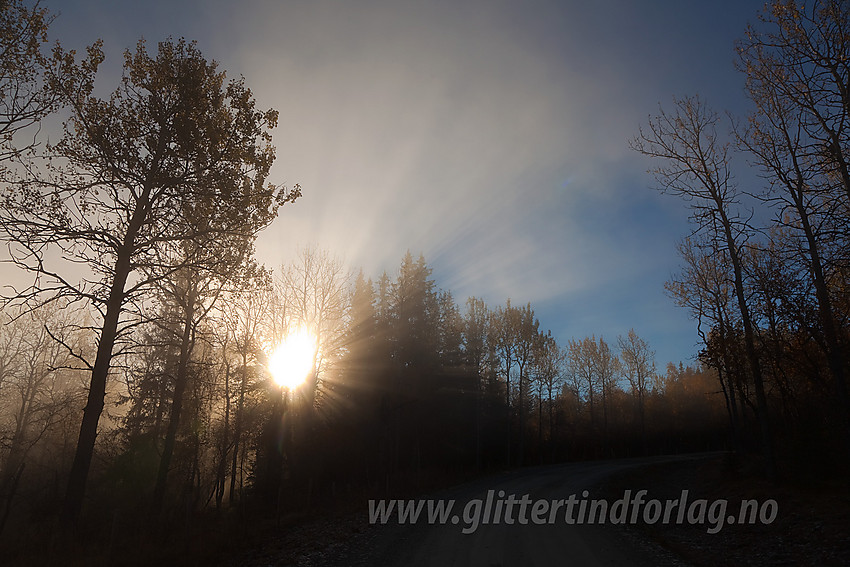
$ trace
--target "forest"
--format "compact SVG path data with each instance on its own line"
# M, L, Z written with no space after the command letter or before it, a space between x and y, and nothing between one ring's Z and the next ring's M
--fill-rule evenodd
M850 10L844 2L821 2L810 8L776 0L736 45L752 113L741 118L720 114L698 96L681 97L649 118L631 143L651 164L659 190L686 203L694 231L678 244L681 270L666 283L669 296L692 314L703 344L694 363L658 365L652 346L633 329L617 337L587 336L560 341L541 325L531 303L456 298L436 281L424 255L409 251L391 273L367 274L328 251L309 245L283 266L262 266L254 257L255 240L284 207L297 208L303 187L275 185L270 178L277 111L260 109L244 79L229 77L191 41L166 39L153 46L143 40L123 55L123 76L103 95L97 72L106 57L99 40L78 55L47 36L53 14L39 3L0 0L0 236L5 244L0 339L0 544L13 558L37 541L49 549L78 545L101 550L143 541L173 543L215 525L328 511L339 502L365 503L368 497L416 494L491 471L566 461L719 450L758 455L766 478L783 478L791 460L806 462L807 474L842 474L850 460L850 356ZM276 346L300 332L310 337L304 381L279 383L271 371ZM757 171L759 186L738 186L737 167ZM57 128L48 142L41 129Z

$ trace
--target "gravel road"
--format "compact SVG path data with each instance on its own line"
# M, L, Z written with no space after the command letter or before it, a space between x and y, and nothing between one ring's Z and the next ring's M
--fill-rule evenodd
M371 565L416 567L479 566L489 567L567 565L585 566L664 565L683 565L659 546L639 539L619 525L568 525L564 520L565 508L561 508L554 523L536 524L531 521L522 526L518 521L518 503L513 507L515 522L509 526L504 520L506 515L503 507L501 524L480 524L473 532L463 514L464 505L478 498L485 504L489 490L495 495L504 490L505 497L514 494L518 500L527 493L532 501L568 499L574 493L579 500L586 489L589 494L588 499L594 499L594 488L613 474L642 465L679 460L701 458L706 455L630 459L529 468L481 479L447 490L425 496L426 499L455 499L453 515L457 514L457 522L428 524L425 511L416 525L399 525L396 514L384 525L371 526L369 533L351 542L332 557L325 557L322 564L345 566ZM530 521L532 506L528 505L526 516ZM576 504L573 517L578 517L579 509ZM494 504L490 511L494 518ZM548 513L537 516L548 518Z

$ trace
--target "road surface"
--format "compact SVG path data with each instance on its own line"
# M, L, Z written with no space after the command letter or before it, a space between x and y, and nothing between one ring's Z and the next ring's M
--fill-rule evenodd
M630 534L620 525L568 525L565 521L566 508L559 509L554 523L535 524L530 520L524 525L518 524L518 503L513 508L514 524L506 524L506 504L502 507L500 524L481 524L472 532L470 522L464 521L463 508L469 502L478 498L485 504L489 490L498 498L499 491L504 491L505 499L512 494L518 499L527 493L531 500L567 500L573 494L580 500L585 489L589 491L588 500L603 497L593 492L594 487L615 473L643 465L676 460L703 458L707 455L692 455L578 463L524 469L482 479L424 497L428 499L455 499L452 515L458 515L457 520L429 525L425 508L415 525L399 525L396 511L385 525L374 525L372 538L352 545L331 561L331 565L369 565L417 567L481 566L487 567L536 566L558 565L567 566L684 565L657 545ZM496 506L490 505L490 517L494 519ZM531 519L531 505L526 510L526 518ZM540 518L548 518L541 506ZM577 505L572 517L579 518ZM632 492L642 489L636 485Z

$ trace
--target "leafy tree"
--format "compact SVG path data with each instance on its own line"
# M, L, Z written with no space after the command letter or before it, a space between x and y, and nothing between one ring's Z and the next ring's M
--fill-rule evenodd
M385 366L390 357L381 346L385 341L378 336L378 327L375 286L371 279L367 279L361 270L355 278L349 301L349 317L341 347L343 352L340 370L330 385L335 391L336 402L343 406L368 404L367 398L373 397L381 386L376 376Z
M48 40L47 31L54 17L36 1L30 8L21 0L3 0L0 4L0 163L21 157L36 146L36 138L31 136L25 141L18 135L35 126L46 116L55 111L62 103L61 96L56 87L58 83L66 79L69 72L71 60L57 47L51 55L43 54L42 47Z
M439 316L438 297L431 271L422 255L415 261L409 251L403 257L397 278L392 287L392 308L393 334L396 340L395 357L401 368L427 369L434 370L438 364L436 358L439 336L438 330Z
M59 297L89 301L100 315L97 348L75 459L71 470L63 515L66 520L75 521L81 508L114 347L131 322L127 312L153 284L186 266L172 264L163 250L199 235L185 233L186 218L212 218L206 232L252 236L274 219L280 205L297 197L300 190L286 191L265 183L274 155L268 131L277 121L276 111L257 111L251 92L241 79L227 81L215 63L206 61L193 43L169 40L159 44L156 56L149 54L142 40L134 51L125 53L122 83L107 100L93 95L94 75L104 56L96 44L70 79L57 86L61 98L72 110L61 141L48 148L49 161L32 175L3 190L0 220L3 236L10 244L15 264L38 275L34 286L17 294L20 300L50 301ZM75 284L60 265L50 265L44 260L47 249L55 250L64 261L89 265L94 275Z
M375 303L376 299L373 281L366 278L361 269L355 280L350 302L350 322L348 330L349 335L346 344L346 349L360 351L363 343L369 343L376 338L376 327L377 323Z

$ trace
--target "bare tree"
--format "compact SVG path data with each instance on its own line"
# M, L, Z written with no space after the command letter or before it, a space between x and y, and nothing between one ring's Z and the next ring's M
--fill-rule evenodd
M276 301L282 308L275 314L273 335L281 340L287 332L299 326L306 327L317 339L317 348L312 372L301 391L306 397L305 406L314 409L321 392L321 376L330 364L339 357L345 344L346 318L348 314L350 299L349 291L352 275L340 259L315 247L307 247L301 251L292 263L281 268Z
M626 337L618 336L618 342L620 353L620 359L624 368L626 377L631 388L631 392L636 402L642 441L645 453L647 450L646 425L646 417L645 412L647 395L651 392L652 378L656 374L655 352L650 349L648 342L638 336L634 329L630 329Z
M475 400L476 416L475 422L476 436L476 468L481 469L481 444L483 413L484 381L486 370L485 366L491 344L490 330L491 314L484 300L474 297L469 297L466 303L467 307L463 322L463 333L465 348L466 363L474 374L476 379L476 396Z
M748 219L738 214L740 192L732 177L730 145L721 141L717 132L719 116L711 110L697 97L674 100L674 112L669 114L663 111L649 121L632 143L634 149L648 156L659 159L663 164L651 170L663 191L686 200L691 211L691 219L697 226L697 230L708 235L715 249L728 255L733 270L735 294L743 325L748 364L754 382L767 475L771 477L775 474L772 436L763 376L755 342L755 332L745 291L742 251L752 233Z
M748 93L757 106L755 120L756 133L770 134L760 152L766 159L763 164L773 171L776 180L782 182L781 170L793 182L785 188L792 200L798 174L796 167L802 168L808 181L819 178L806 189L834 191L843 196L845 215L850 204L850 89L847 78L850 73L850 7L841 0L823 0L807 4L786 0L774 0L765 6L759 26L749 26L744 37L737 46L740 57L740 69L746 74ZM758 143L757 138L751 138L749 142Z
M595 345L595 338L587 337L581 340L570 339L566 345L567 355L567 367L573 383L573 388L578 398L587 400L590 425L595 427L595 416L594 407L598 385L598 378L592 363L592 351Z
M728 257L724 250L717 250L710 237L690 237L684 239L677 247L684 264L680 273L664 284L665 288L680 306L688 308L697 322L697 331L705 347L702 356L704 362L715 368L725 399L735 446L740 447L741 416L744 408L744 384L738 362L730 348L738 315L733 310L732 299L733 295Z
M511 464L512 430L512 413L511 409L514 405L512 401L513 394L511 380L514 365L518 357L519 343L519 330L520 310L512 306L509 298L504 307L498 306L491 314L490 327L492 331L492 336L495 354L500 360L505 379L505 407L507 414L505 418L507 427L506 440L506 462Z
M240 450L244 450L246 432L248 392L251 387L251 378L250 365L255 364L263 357L263 344L265 337L272 333L268 328L273 320L282 314L270 312L274 307L274 296L271 275L262 269L227 296L227 307L221 314L228 339L229 349L224 352L224 356L229 360L230 349L236 356L236 367L238 371L238 388L236 392L230 393L229 373L226 385L226 395L235 395L235 408L231 408L231 403L227 402L226 422L229 422L231 411L233 415L233 426L230 459L229 503L234 506L243 489L244 466L240 467ZM237 493L237 478L239 482L239 490Z
M0 392L2 392L4 386L18 369L25 346L24 343L24 337L25 325L16 322L16 318L5 310L0 311L0 321L2 321L2 326L0 326Z
M15 362L6 365L5 384L0 390L0 533L2 531L11 509L12 502L31 450L64 416L63 412L68 405L76 401L73 377L75 359L65 347L72 345L82 349L81 337L71 311L63 311L55 304L41 309L25 313L4 326L2 334L4 339L10 338L17 343L10 352L11 342L3 339L4 351L1 356L5 359L11 354Z
M528 411L530 383L529 369L533 361L533 355L539 339L539 321L535 318L533 309L529 303L516 312L516 338L517 338L515 355L519 374L518 379L519 432L520 434L518 456L520 465L524 464L524 456L526 417Z
M503 365L506 387L506 407L512 407L511 379L513 367L516 359L517 341L517 309L512 306L509 298L504 308L499 306L492 313L491 326L493 334L495 349Z
M553 452L555 447L553 442L556 437L554 415L555 397L560 388L564 377L566 357L566 350L559 347L550 331L545 334L541 334L534 352L534 368L533 377L538 386L538 427L539 443L542 447L543 435L543 402L545 393L548 419L548 430L550 447Z
M609 451L609 410L612 400L612 396L617 387L617 377L620 367L619 360L601 336L598 342L594 341L585 344L591 348L586 351L593 371L596 375L600 389L603 414L603 450L606 455Z
M850 88L847 77L850 72L850 10L846 3L829 0L806 7L790 2L773 1L761 18L765 32L750 26L744 40L739 42L740 66L747 76L747 91L755 106L745 128L738 132L739 143L753 156L769 183L759 198L776 207L776 223L798 235L799 245L788 239L794 248L787 253L788 260L802 259L814 290L826 359L835 384L836 399L850 445L850 399L846 382L846 355L842 345L840 325L834 305L841 286L830 286L829 282L841 279L841 261L850 247L847 230L850 208Z

